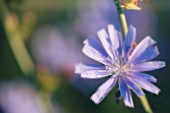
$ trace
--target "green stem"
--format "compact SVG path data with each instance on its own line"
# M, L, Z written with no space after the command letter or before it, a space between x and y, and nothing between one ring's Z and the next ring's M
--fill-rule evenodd
M128 31L128 29L126 19L124 12L124 9L122 9L120 4L118 0L114 0L114 1L116 5L119 17L121 24L122 29L124 37L125 37Z
M122 25L122 29L124 37L125 37L128 31L127 23L126 22L126 18L122 10L121 9L119 14L120 20L122 24L120 25Z
M146 97L147 96L143 96L139 98L141 99L140 100L146 112L147 113L153 113L153 112Z
M118 0L114 0L114 2L117 8L119 17L121 24L122 29L124 37L125 37L128 31L128 29L126 19L124 12L124 10L121 6ZM147 96L142 96L141 95L140 100L146 112L147 113L153 113L148 101L146 97Z

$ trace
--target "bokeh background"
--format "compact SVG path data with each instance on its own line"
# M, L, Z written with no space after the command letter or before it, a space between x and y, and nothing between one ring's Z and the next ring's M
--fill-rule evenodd
M138 98L132 93L135 106L134 110L124 106L122 101L117 105L115 101L115 93L117 89L115 87L99 105L96 105L89 99L91 95L97 88L101 84L105 81L105 79L95 80L85 80L80 78L79 75L74 74L74 64L80 62L87 62L91 60L82 54L81 50L83 46L83 41L89 36L97 37L96 32L102 28L107 28L107 24L114 24L117 29L121 30L118 16L114 4L112 0L32 0L0 0L0 113L137 113L145 113L145 112ZM157 71L149 72L158 78L157 86L161 88L161 93L157 96L147 92L146 95L154 113L170 113L170 86L169 66L170 60L170 31L169 33L170 25L170 13L169 0L149 0L148 2L138 3L143 10L137 11L125 11L128 24L129 26L131 24L137 28L137 42L149 35L156 40L161 54L155 59L166 61L166 67Z

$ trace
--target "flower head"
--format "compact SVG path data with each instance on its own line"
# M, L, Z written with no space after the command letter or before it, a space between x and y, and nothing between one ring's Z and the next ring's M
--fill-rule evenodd
M108 28L108 33L103 29L97 32L97 33L99 37L100 41L98 41L91 37L84 41L84 46L82 51L89 57L100 63L98 64L84 64L80 63L75 65L75 73L80 74L82 78L95 79L110 76L110 78L98 88L96 92L91 96L91 100L95 102L97 104L99 104L110 91L114 86L117 81L118 81L119 88L122 96L124 100L125 105L129 107L134 107L130 91L130 89L135 92L137 96L143 96L144 94L142 90L140 89L142 88L152 93L157 94L158 94L161 90L150 82L156 82L157 80L156 78L150 75L144 73L142 73L146 71L150 71L161 68L165 66L165 62L159 61L148 61L159 55L159 52L157 46L155 46L155 42L152 38L148 36L141 41L135 48L133 46L135 42L136 34L136 29L132 26L131 25L127 34L124 43L121 36L119 32L115 29L113 25L109 25Z

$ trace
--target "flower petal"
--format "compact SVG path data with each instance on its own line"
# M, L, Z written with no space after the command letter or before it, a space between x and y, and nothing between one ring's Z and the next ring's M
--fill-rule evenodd
M136 30L132 25L131 27L130 25L129 30L127 34L124 42L123 51L123 57L125 61L127 60L128 56L131 52L133 48L133 45L135 41L136 37Z
M148 36L149 37L144 38L136 47L133 51L131 55L129 57L129 61L128 59L127 65L131 64L132 63L137 59L143 55L143 54L147 49L147 48L151 47L156 43L152 38Z
M101 53L106 57L108 57L108 55L102 46L101 43L100 43L92 37L90 36L91 37L87 37L89 38L85 40L84 43L85 44L89 45L94 48L99 52Z
M146 71L150 71L162 68L165 66L165 62L159 61L153 61L149 62L146 62L135 65L134 65L129 69L132 71L138 72L136 71L141 72Z
M148 61L158 56L159 55L159 51L157 47L158 46L152 46L154 47L149 47L137 58L133 61L133 64L136 64Z
M140 97L140 96L144 96L144 92L132 81L130 81L132 80L127 77L125 78L124 76L124 79L126 83L136 94L136 95Z
M84 64L78 63L80 64L76 64L75 67L75 73L80 74L81 74L81 77L84 78L93 79L102 78L110 75L110 73L106 70L105 66L97 64Z
M123 78L120 77L119 80L119 88L122 96L124 100L125 105L132 108L134 107L133 101L131 95L131 94L128 88L126 83L123 79Z
M137 78L138 79L143 79L150 82L157 82L157 80L154 76L143 73L135 72L129 72L129 76L132 76Z
M109 26L108 24L108 30L110 38L110 39L112 46L112 47L116 54L115 55L117 54L117 57L120 57L118 55L122 54L121 53L122 48L122 44L123 40L122 42L122 37L118 31L116 30L114 26L110 24Z
M107 34L105 30L103 29L97 32L97 33L102 44L108 54L111 58L112 59L114 59L113 52L112 47L111 49L112 46L110 42L109 41L108 35Z
M95 70L91 71L85 72L81 74L81 78L88 79L96 79L103 78L111 75L110 74L110 73L105 70Z
M111 24L109 25L108 26L108 30L111 42L115 49L115 50L119 48L121 46L120 43L120 42L117 31L113 25Z
M77 63L79 64L75 64L75 73L79 74L83 73L87 71L98 70L106 70L106 67L104 65L96 64L87 64Z
M112 65L112 64L108 58L103 54L101 53L91 46L87 44L86 43L82 50L84 54L93 59L103 64L108 65Z
M113 75L110 79L109 77L109 80L108 80L99 87L95 93L91 96L91 100L97 104L99 104L105 97L110 91L114 86L117 80L117 77L113 77Z
M134 77L130 76L132 77L129 76L131 80L144 89L152 93L157 94L160 92L160 89L151 83L147 81L142 79L138 79Z

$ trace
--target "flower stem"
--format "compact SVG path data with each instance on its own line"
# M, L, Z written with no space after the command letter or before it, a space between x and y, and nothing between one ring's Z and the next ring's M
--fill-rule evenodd
M141 95L140 100L146 112L147 113L153 113L153 112L146 97L147 96L142 96Z
M122 8L121 7L121 6L118 0L114 0L115 4L117 8L118 13L121 24L122 29L124 37L125 37L128 31L128 29L125 15L124 13L124 9Z
M124 38L125 37L128 31L128 29L126 19L124 12L124 10L121 6L118 0L114 0L115 5L116 5L119 17L122 29L123 33ZM147 96L142 96L141 95L140 100L146 112L147 113L153 113L148 101L146 97Z

